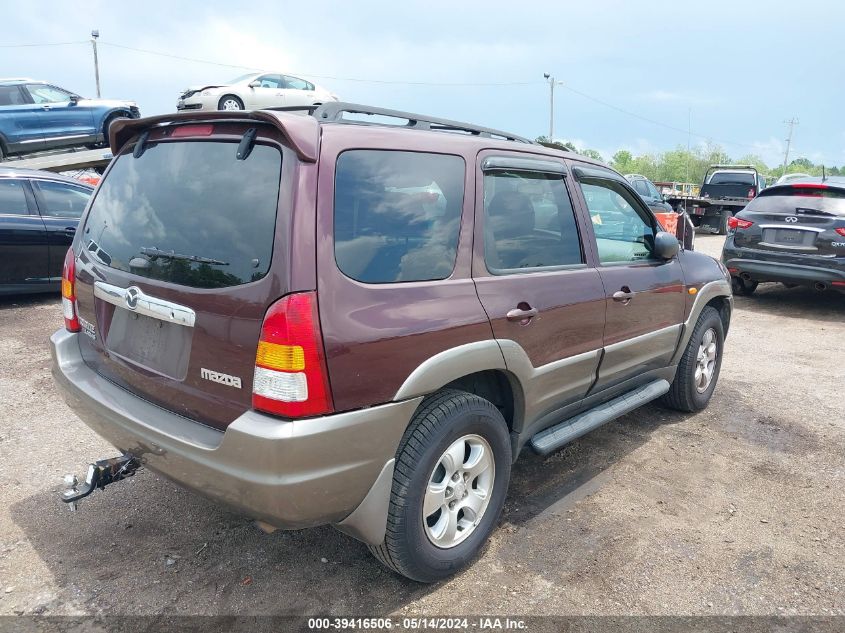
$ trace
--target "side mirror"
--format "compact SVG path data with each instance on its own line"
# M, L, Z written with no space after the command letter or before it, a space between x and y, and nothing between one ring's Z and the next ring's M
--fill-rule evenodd
M259 81L255 80L251 82L247 85L251 88L256 88L261 86L261 84Z
M664 231L660 231L655 235L654 246L654 254L661 259L668 260L676 256L679 250L680 246L678 239L670 233Z
M76 104L79 102L80 98L78 95L70 95L70 103L75 104Z

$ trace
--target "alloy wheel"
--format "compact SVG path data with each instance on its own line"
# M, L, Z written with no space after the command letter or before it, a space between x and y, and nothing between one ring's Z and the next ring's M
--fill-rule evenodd
M478 435L473 434L463 436L451 444L438 460L429 478L423 500L422 519L427 537L432 544L443 549L454 547L471 535L481 520L490 502L495 476L495 462L492 449L486 440Z
M698 350L694 376L694 382L697 390L700 394L707 390L713 378L715 371L718 352L718 341L716 333L713 328L709 328L704 334Z

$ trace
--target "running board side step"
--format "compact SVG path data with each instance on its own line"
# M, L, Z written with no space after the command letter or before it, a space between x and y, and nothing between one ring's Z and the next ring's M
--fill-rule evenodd
M624 394L594 408L581 413L535 435L530 441L533 450L541 455L547 455L573 440L667 393L670 388L669 382L661 378Z

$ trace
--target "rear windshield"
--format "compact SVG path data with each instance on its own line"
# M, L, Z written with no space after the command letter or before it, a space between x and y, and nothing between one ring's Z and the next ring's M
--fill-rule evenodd
M791 215L804 212L817 212L825 214L845 217L845 189L783 186L775 186L765 190L747 206L747 210L765 213L783 213Z
M708 184L735 185L746 185L753 186L755 183L755 178L753 173L747 172L715 172L709 179Z
M200 288L212 288L238 285L259 279L267 273L271 261L281 170L281 153L277 148L258 144L246 160L236 160L237 143L204 141L151 143L138 159L127 153L118 157L102 183L90 210L83 233L83 246L103 265L144 277Z

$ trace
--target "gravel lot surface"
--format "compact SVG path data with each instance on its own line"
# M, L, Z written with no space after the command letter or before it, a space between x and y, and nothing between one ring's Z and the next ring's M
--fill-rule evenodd
M56 296L0 298L0 563L0 614L291 614L324 613L373 615L388 614L845 614L845 425L843 345L845 341L845 295L763 285L752 298L737 298L720 381L708 410L688 416L651 405L604 427L545 459L526 451L517 463L501 524L479 561L448 582L422 587L382 568L361 544L329 528L264 535L252 523L147 472L91 496L72 514L57 498L64 472L83 474L87 462L116 454L68 410L52 382L47 337L62 324ZM699 235L697 249L717 256L723 238Z

